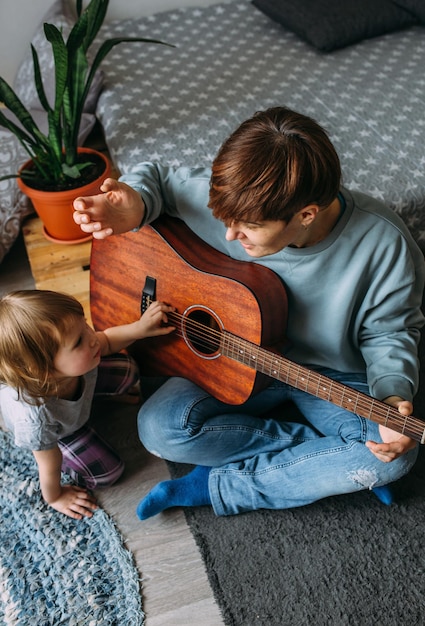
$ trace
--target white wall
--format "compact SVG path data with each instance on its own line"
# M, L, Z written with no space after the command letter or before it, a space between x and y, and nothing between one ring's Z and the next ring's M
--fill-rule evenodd
M33 34L43 15L54 0L0 0L0 75L11 84L20 63L27 51ZM205 6L219 2L219 0L110 0L108 9L107 20L120 19L131 17L137 17L184 6Z

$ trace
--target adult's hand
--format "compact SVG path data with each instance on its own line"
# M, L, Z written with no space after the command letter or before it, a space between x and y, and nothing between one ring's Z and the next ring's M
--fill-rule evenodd
M380 424L379 431L382 439L382 443L367 441L365 445L378 459L384 462L391 462L415 447L418 443L409 437L401 434ZM385 399L384 402L398 409L401 415L406 416L412 415L413 407L412 403L397 396L392 396Z
M142 198L139 193L129 186L112 178L107 178L100 188L103 193L96 195L76 198L73 204L74 208L73 219L80 227L83 232L92 234L94 238L103 239L113 234L123 233L138 227L141 223L145 213L145 206Z

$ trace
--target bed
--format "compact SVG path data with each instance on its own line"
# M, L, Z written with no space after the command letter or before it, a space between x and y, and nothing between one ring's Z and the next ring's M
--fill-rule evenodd
M327 129L341 157L344 185L351 189L359 189L388 203L404 220L421 248L425 251L425 63L425 10L420 0L357 0L346 7L337 0L234 0L197 8L180 8L137 19L115 20L103 26L100 37L139 36L161 39L174 47L144 44L118 45L103 62L103 83L97 86L80 140L85 140L96 118L100 121L109 153L119 173L127 172L139 161L158 161L167 165L209 165L220 144L242 121L257 110L278 105L285 105L313 117ZM18 190L14 181L0 184L0 260L12 245L24 217L31 208ZM22 151L5 132L1 132L1 174L6 173L23 159ZM69 27L68 0L57 0L54 6L54 19ZM29 58L18 73L17 82L21 90L28 90Z

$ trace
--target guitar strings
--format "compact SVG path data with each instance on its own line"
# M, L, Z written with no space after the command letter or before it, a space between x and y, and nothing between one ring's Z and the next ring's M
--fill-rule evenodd
M198 348L198 353L202 347L208 354L221 353L260 372L270 376L322 399L342 407L351 412L385 425L393 424L398 426L397 431L411 433L417 439L421 440L425 427L425 423L412 416L404 416L395 408L358 391L297 364L283 357L229 332L213 328L201 322L175 312L167 313L170 324L176 326L176 335L187 339Z
M233 358L248 365L257 370L275 377L279 377L280 369L270 369L278 363L283 364L288 363L290 368L296 371L296 375L287 370L288 365L284 371L287 376L280 376L280 380L318 396L317 392L309 391L307 383L314 382L317 389L321 389L323 399L333 402L353 412L357 411L364 417L371 418L373 407L375 407L375 413L380 423L388 424L392 414L393 419L397 423L404 422L403 432L406 428L406 424L410 423L412 433L422 434L425 424L415 424L416 417L408 416L402 416L397 409L372 398L365 394L349 388L350 395L357 399L347 398L347 387L339 383L298 365L284 358L268 351L230 333L214 330L204 324L188 319L184 325L190 327L192 338L196 336L200 345L202 344L209 349L215 348L217 352L220 343L220 338L231 339L234 345ZM246 346L265 357L261 368L257 359L252 363L251 359L241 359L241 354L246 355ZM213 338L214 342L206 342L205 330ZM300 386L299 379L307 381L305 385ZM226 355L232 357L231 351L227 351ZM182 319L181 315L175 314L176 318ZM305 376L299 376L300 372L305 372ZM329 392L327 397L322 393L325 391ZM237 348L237 342L241 347ZM344 407L344 396L346 402ZM229 344L231 349L233 344Z

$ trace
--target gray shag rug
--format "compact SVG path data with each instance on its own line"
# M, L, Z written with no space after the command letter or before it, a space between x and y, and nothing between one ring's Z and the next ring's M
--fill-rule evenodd
M14 447L9 434L0 430L0 515L0 623L7 625L78 626L140 626L144 623L139 576L129 551L124 547L122 538L112 521L102 509L97 510L91 519L76 521L57 512L45 504L40 493L37 468L32 454Z
M209 581L226 626L376 626L423 626L425 622L425 556L425 447L421 445L419 457L410 474L393 484L394 503L389 506L382 504L372 492L365 491L345 496L332 497L305 507L279 511L262 510L231 517L216 517L210 507L185 508L186 519L203 558ZM420 389L415 399L415 416L425 419L425 337L420 346L422 367ZM168 463L171 475L174 479L188 472L192 466Z
M399 626L403 624L423 626L425 617L425 578L423 549L425 537L425 455L422 451L418 462L408 477L394 484L395 504L385 506L370 492L366 491L347 496L333 497L305 507L281 511L258 511L231 517L216 517L209 506L185 510L186 519L203 558L212 589L226 626ZM175 477L185 474L190 466L169 464L171 475Z

